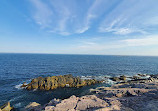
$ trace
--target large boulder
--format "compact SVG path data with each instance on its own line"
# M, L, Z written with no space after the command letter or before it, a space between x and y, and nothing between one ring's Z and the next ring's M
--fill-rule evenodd
M79 77L73 77L73 76L69 74L70 75L51 76L53 77L40 77L33 79L32 80L29 84L26 85L26 83L21 86L22 87L24 87L29 90L33 89L46 90L51 90L61 87L78 87L76 88L88 85L97 84L95 83L100 83L103 81L98 81L94 79L84 80L83 80Z

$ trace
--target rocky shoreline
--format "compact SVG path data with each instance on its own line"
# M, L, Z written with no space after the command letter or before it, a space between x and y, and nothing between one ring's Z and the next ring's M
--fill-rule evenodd
M114 84L110 87L98 87L95 89L91 89L89 90L89 94L81 97L72 96L69 98L63 100L57 99L53 99L48 103L44 105L40 105L40 104L35 102L31 103L21 110L24 111L151 111L158 111L158 75L151 75L140 74L130 77L129 75L128 77L123 75L118 77L111 77L107 78L109 79L116 83ZM79 78L74 77L71 75L65 75L63 76L55 76L57 77L59 82L64 83L63 85L59 84L58 83L58 87L54 87L56 88L61 87L66 87L68 83L67 80L71 80L66 78L73 78L69 85L69 87L79 87L87 85L89 85L102 82L103 81L91 80L83 80ZM40 89L39 81L41 78L35 78L28 84L23 84L22 87L24 87L29 90L35 89L44 90L53 90L54 88L46 88L50 85L44 87L44 88ZM46 82L44 83L47 84L51 82L45 81L49 78L47 77L41 79ZM33 85L38 83L38 84L35 88ZM2 109L2 111L6 111L4 110ZM65 79L60 79L63 78Z

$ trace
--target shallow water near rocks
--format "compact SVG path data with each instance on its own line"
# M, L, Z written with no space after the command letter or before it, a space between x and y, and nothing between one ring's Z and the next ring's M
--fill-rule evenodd
M0 54L0 105L8 101L17 108L22 107L26 105L30 102L37 102L41 104L45 104L54 98L59 98L61 99L70 97L72 95L80 96L88 93L88 89L99 86L106 86L109 84L101 84L83 87L81 88L62 88L51 91L28 91L24 89L20 89L19 86L24 82L30 83L31 79L41 76L44 77L49 76L71 74L74 76L80 76L81 78L85 78L106 79L103 77L108 76L128 75L130 76L139 73L158 74L158 57L124 56L114 56L92 55L64 55L42 54Z

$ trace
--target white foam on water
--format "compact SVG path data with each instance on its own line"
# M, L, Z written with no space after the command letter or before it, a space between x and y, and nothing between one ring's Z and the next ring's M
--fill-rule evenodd
M81 79L87 80L88 79L93 79L95 77L93 76L81 76Z
M33 89L33 93L35 91L37 91L37 89Z
M22 107L22 103L16 103L18 104L14 104L15 109L16 108L18 108Z
M17 85L15 85L16 90L17 89L24 89L24 87L22 88L20 87L23 85L24 81L23 82ZM31 79L30 79L25 82L27 86L28 83L30 83Z
M105 83L111 85L115 84L117 82L115 82L108 78L112 77L108 75L102 75L104 76L100 75L98 76L81 76L81 79L86 80L87 79L91 79L102 80L104 84Z
M24 84L19 84L14 86L16 87L14 88L19 89L24 89L20 87Z
M100 76L81 76L81 79L86 80L86 79L90 79L103 80L108 79L104 77L108 77L106 76L102 76L98 75Z
M110 85L112 85L116 83L116 82L113 81L109 79L105 80L104 83L106 83Z
M68 84L66 84L66 87L70 87L70 85Z
M23 97L23 95L19 96L13 98L9 100L11 102Z

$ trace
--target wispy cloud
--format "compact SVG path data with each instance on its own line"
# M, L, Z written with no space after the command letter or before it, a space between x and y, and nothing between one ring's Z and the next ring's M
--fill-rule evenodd
M156 5L153 5L153 2L147 2L149 1L144 2L143 0L138 1L134 0L129 0L127 1L125 0L119 4L118 5L118 6L113 9L108 16L106 16L104 20L101 23L98 29L99 29L99 32L104 32L102 33L110 32L114 34L125 35L133 33L138 33L142 34L147 33L151 29L144 25L144 24L148 23L148 25L152 25L152 23L155 24L156 22L154 18L152 19L151 19L158 11L156 11ZM149 6L151 6L155 9L152 13L151 10L151 8L150 10ZM151 21L153 22L148 22Z
M70 14L71 14L70 10L66 7L65 8L64 4L58 4L58 7L57 5L57 1L50 1L50 3L48 2L44 2L40 0L30 0L34 8L33 13L33 17L35 21L38 25L43 28L47 28L48 32L61 34L62 35L67 35L71 34L67 31L67 23L70 18Z
M44 27L49 27L52 22L52 18L53 12L48 6L48 5L43 2L39 0L30 0L30 1L34 7L35 12L34 10L33 14L33 18L37 24L39 24L41 27L46 28Z
M109 8L111 7L112 3L114 3L112 0L110 4L107 0L95 0L90 7L89 7L85 17L81 26L81 27L76 30L77 33L83 33L87 31L87 30L91 28L91 26L95 20L96 20L105 13L108 9ZM105 6L106 4L106 8Z
M98 34L103 33L110 33L118 35L129 35L134 33L145 34L151 31L149 27L151 26L155 26L158 24L157 17L158 9L156 3L158 3L157 1L152 1L136 0L124 0L120 1L116 0L108 1L110 0L97 0L91 1L85 0L84 4L80 1L75 0L66 2L67 1L49 0L45 1L39 0L30 0L33 7L32 12L34 21L41 27L50 30L46 32L56 33L62 35L81 34L85 32L90 29L96 30L92 33ZM81 7L82 4L82 9Z
M89 29L89 28L88 24L87 26L85 26L81 28L76 30L76 33L83 33Z
M137 33L146 34L147 32L141 29L133 28L127 27L113 28L109 28L111 27L107 28L100 28L100 32L111 32L118 35L125 35L133 33Z
M75 32L79 33L83 33L89 29L90 28L91 20L95 18L97 18L98 14L97 12L96 14L94 10L98 9L98 8L101 4L103 1L104 0L95 0L95 1L92 5L88 10L85 18L83 23L84 23L82 27L76 30L78 31Z

